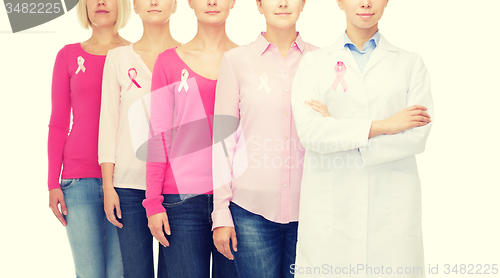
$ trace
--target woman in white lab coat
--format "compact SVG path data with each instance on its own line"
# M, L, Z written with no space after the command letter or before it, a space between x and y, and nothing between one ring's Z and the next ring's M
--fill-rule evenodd
M333 45L305 55L297 71L292 89L292 108L300 140L306 150L300 200L299 233L296 264L290 267L297 277L379 277L386 274L395 277L425 277L421 225L421 195L415 155L422 152L431 127L434 112L427 69L419 55L397 48L381 35L363 71L348 46L346 35L357 45L362 45L378 32L377 24L388 0L337 0L340 7L346 12L348 25L347 30ZM378 15L367 19L358 15L364 13ZM329 111L322 111L319 102L324 103Z

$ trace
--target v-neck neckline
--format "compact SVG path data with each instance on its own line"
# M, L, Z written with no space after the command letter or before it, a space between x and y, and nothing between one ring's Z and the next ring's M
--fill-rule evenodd
M136 59L138 63L147 74L150 79L152 79L152 73L141 57L142 56L133 49L133 44L135 43L131 43L129 46L129 49L131 53Z
M178 54L176 50L177 48L178 47L174 47L172 50L175 54L175 55L184 65L184 66L196 75L202 78L211 82L217 82L217 79L211 79L203 76L197 73L190 68Z

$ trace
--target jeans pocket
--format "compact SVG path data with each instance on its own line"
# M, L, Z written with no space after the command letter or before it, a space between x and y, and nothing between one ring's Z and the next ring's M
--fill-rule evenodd
M408 174L396 171L392 171L391 176L391 207L392 229L396 235L404 237L417 237L421 236L421 197L420 180L418 177Z
M190 197L189 195L179 194L166 194L164 195L163 206L167 208L175 207L181 205L187 201Z
M61 179L60 188L63 190L69 189L71 187L79 180L77 179Z

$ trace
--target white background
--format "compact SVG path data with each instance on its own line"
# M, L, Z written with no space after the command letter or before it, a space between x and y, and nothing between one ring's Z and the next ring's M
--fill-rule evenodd
M449 0L391 0L379 27L383 35L396 46L420 53L430 72L436 113L433 128L424 153L417 156L422 184L424 246L426 265L439 265L440 274L428 277L456 277L443 274L445 264L500 264L500 206L499 117L497 112L500 102L500 78L498 0L453 1ZM65 231L48 207L46 146L50 113L50 93L52 69L57 52L66 44L87 40L91 33L78 26L75 9L67 14L50 22L20 33L12 34L3 4L0 8L0 67L2 168L1 191L0 277L74 277L73 262ZM345 17L333 0L308 0L297 26L304 40L321 47L332 44L345 29ZM252 42L265 27L265 19L258 13L254 0L238 0L227 22L227 31L230 38L240 45ZM171 28L174 38L181 42L188 42L196 33L196 19L186 0L178 0L178 12L171 17ZM120 33L127 40L134 42L143 34L140 18L133 14L128 24ZM459 277L500 277L500 275L465 275Z

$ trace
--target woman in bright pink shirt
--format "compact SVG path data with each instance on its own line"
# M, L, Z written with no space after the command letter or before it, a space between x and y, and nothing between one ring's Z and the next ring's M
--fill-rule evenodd
M195 12L198 22L198 32L194 39L180 47L169 49L159 55L155 63L152 79L150 109L150 125L152 136L148 144L148 160L146 166L146 198L143 202L148 218L149 225L152 235L165 247L161 248L167 264L166 271L169 277L198 278L209 278L211 268L213 278L237 278L233 262L221 255L216 249L212 240L212 220L210 216L213 208L212 186L211 147L212 143L211 128L218 71L223 54L228 50L237 46L227 37L225 30L225 22L236 0L189 0L189 5Z
M295 262L295 248L297 241L297 233L299 206L299 198L304 150L300 144L291 111L291 90L294 74L304 54L318 48L303 41L296 29L296 23L305 4L304 0L262 0L257 2L259 10L265 16L267 23L267 32L260 33L255 42L229 51L225 55L220 69L215 104L214 138L225 138L220 142L214 139L213 156L214 196L213 226L214 230L214 242L220 252L229 258L233 258L240 278L253 277L294 277L290 272L290 265ZM236 122L231 131L229 122Z
M76 277L123 277L123 269L116 228L106 220L104 212L101 173L97 158L99 113L100 109L102 73L107 51L118 46L130 44L118 34L118 29L124 26L130 13L130 3L126 0L80 0L77 9L79 20L85 28L92 27L92 37L85 42L66 45L59 51L54 66L52 88L52 110L49 126L48 151L49 169L48 173L49 205L55 215L66 229L75 264ZM71 119L71 112L73 121L68 135ZM59 181L62 166L61 184Z

